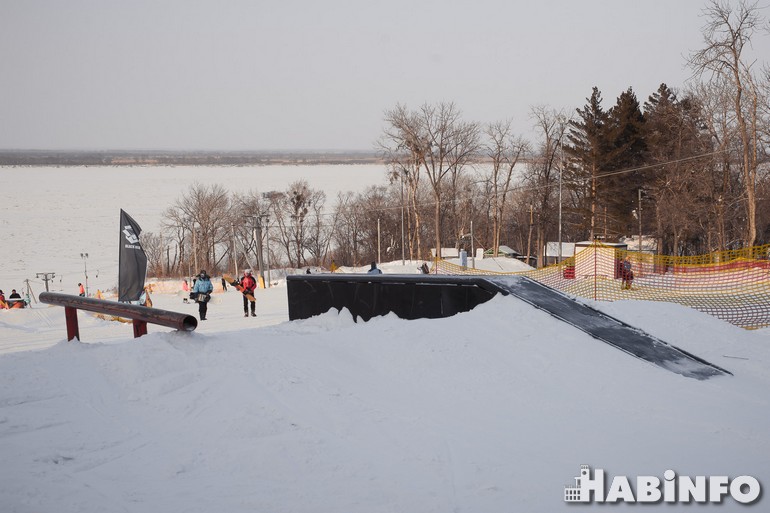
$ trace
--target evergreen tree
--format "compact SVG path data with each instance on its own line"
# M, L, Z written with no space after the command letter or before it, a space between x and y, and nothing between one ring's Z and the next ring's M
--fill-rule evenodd
M649 212L654 213L655 225L650 225L649 233L657 233L661 243L661 249L667 253L706 252L720 248L724 237L721 233L720 210L726 185L725 177L718 167L712 165L711 159L700 157L710 152L710 135L705 131L698 102L691 98L686 98L680 101L675 93L662 83L657 91L650 96L644 106L644 113L647 129L647 159L650 164L662 164L650 170L652 181L649 185ZM709 243L707 239L714 239L714 244Z
M601 106L602 98L598 87L593 87L591 97L586 99L587 103L582 109L576 109L578 119L570 121L570 127L565 148L570 160L565 177L565 186L569 190L573 206L572 211L577 214L578 219L571 219L569 224L578 228L578 232L571 235L575 239L593 239L597 229L597 213L598 189L601 185L597 179L600 173L606 169L609 151L607 132L608 115Z
M618 97L616 104L609 110L607 135L609 140L610 153L606 177L601 178L602 202L606 206L609 231L613 236L628 235L636 232L634 211L638 208L638 198L639 190L645 191L649 186L651 174L640 170L633 170L644 165L647 148L645 120L634 92L630 87Z

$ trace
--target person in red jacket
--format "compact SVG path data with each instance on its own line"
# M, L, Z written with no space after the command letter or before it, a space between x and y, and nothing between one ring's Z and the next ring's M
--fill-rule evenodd
M247 294L253 298L254 291L256 287L256 281L250 269L246 269L243 276L240 281L240 284L242 288L243 300L244 316L249 317L249 305L250 303L251 316L256 316L255 309L255 301L248 298Z

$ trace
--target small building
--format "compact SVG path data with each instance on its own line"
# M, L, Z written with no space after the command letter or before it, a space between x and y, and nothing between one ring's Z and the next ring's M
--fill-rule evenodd
M653 255L658 253L658 239L653 236L642 235L641 240L641 252L644 253ZM626 238L622 238L621 242L626 244L629 251L633 251L640 252L639 237L640 236L636 235Z
M622 254L627 249L627 245L623 243L608 243L604 242L596 243L591 241L575 242L575 252L574 277L579 279L596 276L614 279L620 277L620 266Z
M498 248L498 256L501 256L511 258L519 258L523 256L520 253L505 245L500 245ZM492 248L485 250L483 255L486 257L491 257L495 254Z
M551 265L559 262L559 242L547 242L544 251L545 265ZM563 242L561 244L561 260L574 256L575 252L575 243Z

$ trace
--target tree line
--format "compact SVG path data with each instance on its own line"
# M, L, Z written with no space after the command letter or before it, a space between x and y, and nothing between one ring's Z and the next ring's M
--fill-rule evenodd
M599 87L593 88L584 105L571 113L545 106L531 108L536 140L532 142L513 132L511 120L483 124L466 120L455 103L425 104L415 109L400 104L385 112L383 133L376 145L387 170L385 181L360 193L341 193L328 209L326 195L302 180L277 193L230 195L221 187L192 186L165 214L162 233L143 236L152 274L185 274L189 268L203 266L213 271L255 265L260 242L272 267L329 266L333 259L338 265L360 266L374 260L427 260L447 247L490 249L495 255L502 244L537 258L538 265L544 264L546 242L595 240L616 241L633 236L655 239L659 253L678 255L697 254L770 242L770 181L767 174L770 151L770 66L759 67L747 54L753 36L768 25L756 4L741 1L736 7L714 0L705 8L704 47L687 57L694 78L681 92L663 83L641 103L632 88L622 91L607 109Z

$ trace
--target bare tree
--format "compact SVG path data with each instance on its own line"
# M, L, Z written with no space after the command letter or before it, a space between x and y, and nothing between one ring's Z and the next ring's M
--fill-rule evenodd
M756 2L750 3L745 0L740 0L736 7L720 0L711 0L704 11L707 22L703 29L705 47L689 56L689 64L698 76L708 75L709 81L722 82L730 85L733 112L739 139L745 195L747 224L745 242L746 246L753 246L757 236L756 217L756 189L758 158L757 121L760 101L758 85L752 69L753 61L747 61L744 52L751 43L752 36L765 23Z
M435 203L434 210L434 220L436 257L440 259L442 245L441 220L442 198L444 190L444 180L449 173L461 171L477 153L480 147L479 136L479 128L477 124L462 121L459 111L453 103L442 103L435 107L424 104L420 111L424 133L422 140L426 142L421 164L425 170L431 186Z
M547 228L554 225L553 207L554 193L559 165L557 161L560 155L561 144L566 132L566 121L563 113L541 106L532 108L532 116L542 139L539 150L528 166L528 173L527 180L532 190L533 204L535 215L537 264L540 268L543 264L543 252L547 238Z
M514 170L520 159L528 150L529 146L525 139L513 136L510 121L499 121L486 125L485 132L488 139L485 147L486 155L491 160L491 171L486 179L491 189L492 243L493 256L497 257L500 244L500 238L507 199L510 191Z
M321 191L311 189L306 180L300 180L291 184L284 195L276 198L272 205L272 212L278 231L278 239L285 252L289 265L296 268L307 264L307 254L309 242L313 234L313 223L309 222L312 216L319 212L319 206L325 202L325 194Z
M230 196L221 185L206 186L194 183L188 190L173 206L165 211L164 228L184 234L179 238L191 249L186 253L190 255L188 264L198 263L198 267L204 266L212 273L218 271L220 262L228 253L228 245L232 211Z
M142 246L147 258L147 270L148 274L156 277L160 277L165 275L163 263L164 257L164 249L163 238L160 234L156 234L152 232L142 232L141 237Z
M407 197L405 202L408 207L406 211L407 238L408 242L410 259L421 259L421 215L419 205L420 171L427 145L423 131L422 118L402 105L398 105L393 109L385 113L385 120L387 124L379 146L383 152L383 156L388 167L391 181L398 180L406 189Z

